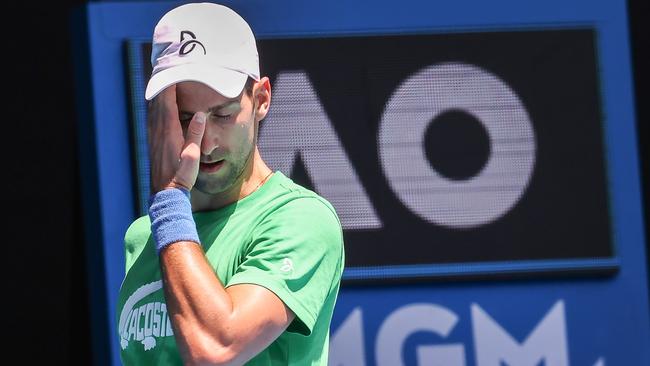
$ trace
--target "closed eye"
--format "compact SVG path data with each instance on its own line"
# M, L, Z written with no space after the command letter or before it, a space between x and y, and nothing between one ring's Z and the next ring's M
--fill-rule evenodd
M211 116L217 119L221 120L225 120L229 119L232 115L232 114L225 115L215 114L211 114Z

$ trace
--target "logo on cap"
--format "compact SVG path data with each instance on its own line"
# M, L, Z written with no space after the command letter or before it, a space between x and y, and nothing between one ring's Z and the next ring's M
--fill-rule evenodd
M203 48L204 54L207 54L206 50L202 43L197 40L195 35L193 32L185 30L186 31L181 31L180 37L180 41L182 44L179 53L182 56L188 54L194 50L197 44Z

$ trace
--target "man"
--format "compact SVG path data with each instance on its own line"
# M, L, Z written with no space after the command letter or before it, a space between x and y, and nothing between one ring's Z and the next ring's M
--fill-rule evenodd
M154 31L152 54L153 71L145 94L149 102L149 140L152 196L148 215L135 220L125 234L126 274L120 290L117 313L121 358L125 365L327 365L329 328L344 265L344 255L341 225L332 206L317 194L298 185L278 171L274 172L264 163L257 148L258 126L270 109L271 89L268 77L260 77L255 39L249 25L235 12L221 5L203 3L181 5L161 17Z

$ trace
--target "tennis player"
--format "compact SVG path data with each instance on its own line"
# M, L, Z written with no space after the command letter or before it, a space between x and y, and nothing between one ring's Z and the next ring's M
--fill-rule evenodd
M117 317L122 362L126 365L327 365L330 323L345 262L341 224L332 205L317 194L295 183L281 172L270 169L262 159L257 146L258 130L271 105L271 86L268 77L261 77L255 38L251 28L241 16L225 6L209 3L190 3L172 9L160 19L154 30L151 59L153 70L144 95L149 102L148 118L151 184L152 192L148 214L135 220L125 233L126 273L119 294Z

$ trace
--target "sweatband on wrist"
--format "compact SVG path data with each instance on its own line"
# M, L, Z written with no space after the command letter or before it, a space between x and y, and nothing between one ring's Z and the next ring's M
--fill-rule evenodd
M188 190L179 188L172 188L170 189L165 189L153 195L149 201L149 215L151 222L151 229L158 255L164 247L173 243L181 241L191 241L200 244L200 242L193 217L189 198L191 193Z

